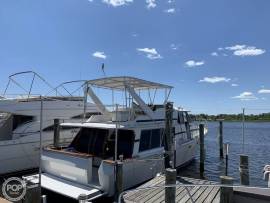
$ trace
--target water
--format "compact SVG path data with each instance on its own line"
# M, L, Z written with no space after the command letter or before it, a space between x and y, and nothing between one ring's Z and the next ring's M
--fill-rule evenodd
M244 146L245 150L245 154L249 156L249 163L250 185L252 186L267 187L267 182L263 178L263 168L266 164L270 164L270 122L245 122L245 144ZM206 178L210 180L219 181L219 176L225 174L225 160L219 158L218 134L219 122L208 122L208 133L205 139L206 160L205 161L205 174ZM233 177L235 180L234 184L239 184L240 179L239 176L239 155L242 154L242 122L223 122L223 139L224 143L229 143L229 154L228 175ZM195 177L199 177L199 150L197 150L197 154L194 162L180 171L180 175L185 176Z

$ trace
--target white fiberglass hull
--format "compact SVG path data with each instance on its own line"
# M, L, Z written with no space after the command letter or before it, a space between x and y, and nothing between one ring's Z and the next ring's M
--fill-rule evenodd
M39 162L40 140L40 136L39 131L30 135L11 140L0 141L0 164L1 162L0 169L0 174L4 174L16 172L29 169L38 168L39 166ZM74 130L66 130L61 132L61 136L60 143L69 143L73 139L73 135L75 135ZM42 142L43 146L45 146L53 143L53 132L42 132Z
M76 190L81 191L82 187L87 185L90 187L88 192L91 198L96 198L96 195L105 194L111 197L114 193L114 164L104 161L103 160L98 169L92 167L93 159L92 157L80 157L70 156L69 154L61 153L56 153L52 151L44 150L42 156L42 162L43 178L51 178L51 181L42 181L42 187L62 195L77 199L78 194L73 194L69 192L69 187L73 186ZM158 173L162 173L164 170L163 148L155 148L157 149L150 150L140 154L138 158L131 159L123 161L123 187L126 189L133 187L155 177ZM176 167L182 166L194 159L197 145L198 143L196 138L189 141L180 143L180 141L176 140L176 146L175 159ZM68 182L68 186L62 182ZM50 185L53 180L54 186ZM91 184L87 184L90 180ZM100 193L96 194L97 190Z

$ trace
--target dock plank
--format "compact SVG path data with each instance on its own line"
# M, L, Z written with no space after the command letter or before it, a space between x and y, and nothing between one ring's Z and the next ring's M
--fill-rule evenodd
M184 198L179 199L179 201L176 199L176 203L177 202L186 202L192 198L193 201L193 197L195 193L196 194L202 186L194 186L190 191L189 189L189 193L187 192L186 191L186 195L182 197ZM203 184L204 181L198 181L198 184Z
M207 203L212 202L212 201L216 196L219 191L220 191L220 187L214 187L212 191L211 191L203 202L203 203Z
M187 203L197 202L209 202L218 203L220 199L220 187L214 185L218 183L216 182L205 180L196 179L185 177L177 177L178 184L176 188L176 202ZM124 202L131 203L144 202L148 203L165 202L165 189L164 187L165 183L165 179L164 174L156 177L144 184L137 188L142 190L138 190L128 191L123 197ZM159 188L154 188L152 189L144 187L154 187L157 186L162 186ZM200 186L200 184L212 185L214 187L206 186ZM181 184L190 185L191 186L181 186ZM189 198L192 197L192 201L191 198Z
M142 195L144 196L148 194L150 192L154 190L155 189L146 189L144 190L137 190L131 191L124 195L123 197L130 200L134 201L135 199L138 200ZM152 179L148 182L144 184L137 188L140 189L153 186L157 186L163 184L164 186L165 182L164 176L158 176ZM157 190L156 188L155 190Z
M189 187L187 188L191 188L193 189L189 190L189 195L186 189L186 195L182 197L179 201L184 202L190 202L188 201L192 202L190 198L191 195L192 200L197 199L197 195L198 196L203 192L205 187L199 186L195 186L193 187ZM194 184L209 184L207 180L197 180L193 179L192 182ZM176 200L177 201L178 201L177 197Z
M214 188L214 186L212 187L207 187L207 188L199 197L196 201L199 202L204 202L204 201L207 197L209 194L210 193L211 193Z
M150 198L152 194L159 193L159 188L155 188L153 189L144 189L146 190L142 192L144 193L142 193L135 198L134 201L136 201L140 202L142 200L140 199L145 199L145 197L150 196ZM159 185L163 187L164 185L164 179L159 179L154 186L159 186ZM144 201L145 203L145 200Z
M212 203L220 203L220 190L219 190L215 197L212 201Z

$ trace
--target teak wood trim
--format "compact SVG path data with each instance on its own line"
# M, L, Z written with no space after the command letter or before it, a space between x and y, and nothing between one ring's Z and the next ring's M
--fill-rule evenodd
M84 158L88 158L93 157L93 155L84 153L76 152L65 151L62 149L58 149L51 147L47 147L43 149L46 151L50 151L64 154L72 156Z

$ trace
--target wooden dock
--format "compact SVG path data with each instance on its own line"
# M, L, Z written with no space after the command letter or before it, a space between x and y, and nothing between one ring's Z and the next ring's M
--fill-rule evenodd
M176 202L187 203L197 202L204 203L202 202L209 203L207 202L220 203L220 187L215 185L219 183L206 180L202 180L184 177L182 177L177 179L179 186L176 187ZM165 175L161 175L156 177L148 182L142 185L135 190L129 191L123 196L123 201L127 203L132 203L145 202L149 203L156 202L165 202ZM209 186L181 186L181 184L188 185L202 184L209 185L213 185L213 187Z

